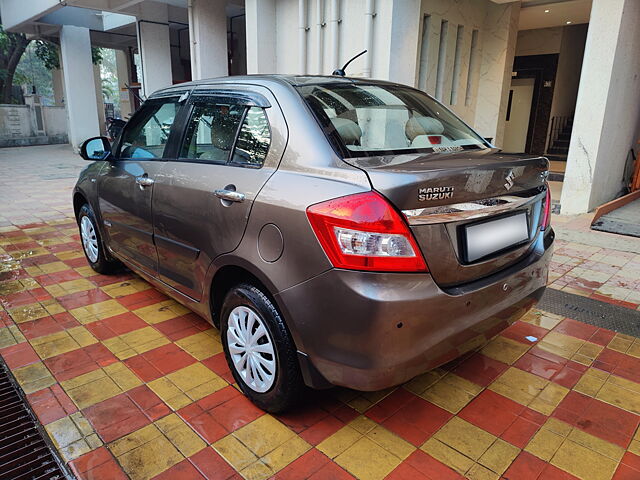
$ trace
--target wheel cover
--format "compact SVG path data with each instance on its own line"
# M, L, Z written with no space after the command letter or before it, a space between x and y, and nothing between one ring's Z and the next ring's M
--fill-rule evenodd
M233 309L229 315L226 335L230 355L234 368L248 387L259 393L264 393L272 387L276 377L276 362L273 342L263 321L255 311L245 306L238 306Z
M85 215L81 220L81 226L80 226L82 241L85 253L88 259L93 263L97 262L99 255L98 242L95 229L91 220Z

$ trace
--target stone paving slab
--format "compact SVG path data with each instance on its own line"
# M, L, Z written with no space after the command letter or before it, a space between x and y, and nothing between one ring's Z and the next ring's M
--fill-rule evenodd
M309 394L299 409L285 415L264 414L238 392L225 362L217 330L131 273L105 277L94 273L84 261L69 196L78 169L85 165L61 146L0 150L0 354L13 372L60 453L80 479L267 479L434 479L461 478L484 479L640 478L640 339L540 310L532 311L481 348L396 388L367 394L339 388ZM638 253L560 240L553 263L553 286L637 310ZM559 231L581 220L553 217ZM53 171L66 171L62 178L51 178Z

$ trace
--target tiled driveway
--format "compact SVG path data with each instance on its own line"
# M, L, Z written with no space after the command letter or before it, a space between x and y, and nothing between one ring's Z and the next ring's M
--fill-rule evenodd
M299 410L280 417L262 413L237 392L225 363L217 331L134 275L98 276L85 263L71 209L70 190L83 162L70 154L67 146L0 149L0 352L27 394L29 401L60 451L78 477L90 479L147 478L181 479L276 478L299 479L441 479L456 478L565 479L640 478L640 340L535 310L472 355L417 378L399 388L366 394L340 389L311 393ZM630 308L638 308L640 254L597 245L616 237L589 236L584 218L554 218L560 235L553 269L554 285L586 295L599 295ZM576 243L570 233L581 233L589 244Z

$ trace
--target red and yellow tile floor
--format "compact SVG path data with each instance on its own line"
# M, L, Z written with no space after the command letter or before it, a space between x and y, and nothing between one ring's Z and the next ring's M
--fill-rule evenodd
M89 479L222 479L235 478L258 479L446 479L450 478L495 479L635 479L640 477L640 340L535 310L474 353L394 389L369 394L340 389L309 393L298 410L278 417L263 413L237 391L223 357L218 331L132 274L111 277L96 275L84 261L70 207L64 205L72 178L41 185L56 185L49 205L42 205L40 198L21 200L19 216L1 208L0 217L12 219L0 227L0 353L19 382L53 442L78 478ZM31 224L23 221L43 209L54 213ZM634 271L636 256L616 267Z

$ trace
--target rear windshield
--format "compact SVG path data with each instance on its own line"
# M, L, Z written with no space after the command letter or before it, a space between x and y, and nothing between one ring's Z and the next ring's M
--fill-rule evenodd
M446 152L490 147L488 143L450 111L433 99L418 90L397 85L334 84L302 85L298 89L320 123L330 141L345 157L359 157L401 153Z

